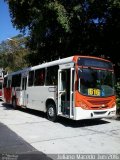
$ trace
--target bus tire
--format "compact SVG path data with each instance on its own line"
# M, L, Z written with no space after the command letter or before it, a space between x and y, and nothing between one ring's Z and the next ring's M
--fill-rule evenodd
M15 110L17 109L16 98L13 98L12 101L12 105Z
M57 119L57 115L56 108L54 103L51 103L47 105L47 116L48 120L53 121L51 122L55 122Z

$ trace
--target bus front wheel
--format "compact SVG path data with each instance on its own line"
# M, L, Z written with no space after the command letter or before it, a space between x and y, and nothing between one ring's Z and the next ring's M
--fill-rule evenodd
M52 102L51 104L48 104L47 109L47 118L51 121L55 122L57 119L56 107L55 106Z

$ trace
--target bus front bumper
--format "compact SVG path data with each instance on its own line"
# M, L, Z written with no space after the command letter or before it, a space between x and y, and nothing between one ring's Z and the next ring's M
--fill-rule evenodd
M75 107L74 114L74 120L90 119L101 118L112 117L116 116L116 106L113 107L113 108L102 110L85 110L80 107Z

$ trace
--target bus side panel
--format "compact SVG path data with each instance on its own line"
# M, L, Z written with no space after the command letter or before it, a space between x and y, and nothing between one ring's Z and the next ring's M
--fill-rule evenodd
M16 99L16 102L18 106L22 106L23 105L22 102L22 98L21 93L22 95L21 90L21 88L19 87L15 87L15 91L13 88L12 97L13 95Z
M42 111L46 112L46 100L49 99L54 99L52 100L56 101L56 87L52 86L31 86L33 87L28 87L27 89L27 93L28 99L27 108L29 108Z
M12 98L12 88L3 88L3 100L7 103L11 104Z

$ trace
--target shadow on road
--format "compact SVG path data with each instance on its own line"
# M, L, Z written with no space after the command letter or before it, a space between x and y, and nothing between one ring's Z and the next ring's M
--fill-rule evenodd
M84 120L80 120L76 121L62 117L58 117L58 119L56 123L59 123L65 126L66 127L70 127L74 128L81 127L92 126L105 124L110 123L109 121L102 119L96 119ZM19 106L18 111L19 111L27 113L33 115L43 118L46 118L47 119L46 113L39 111L31 109L21 108ZM5 110L14 110L12 106L13 105L9 105L5 103L2 103L3 106Z
M31 109L18 107L17 110L19 111L33 115L43 118L47 118L45 113L43 112ZM15 110L12 105L8 104L7 104L3 102L1 107L5 108L3 109L6 110Z
M111 122L106 121L108 120L98 119L91 119L87 120L89 119L84 120L80 120L76 121L68 119L62 118L61 117L58 121L58 123L60 123L67 127L71 127L75 128L82 127L92 126L106 124Z
M9 160L14 160L12 159L17 160L17 159L20 160L33 160L33 159L37 160L41 159L46 160L52 160L52 159L42 152L41 152L37 150L33 147L27 142L6 126L4 124L0 123L0 159Z
M7 104L3 102L1 106L2 108L3 106L4 110L14 110L13 106L9 104Z

